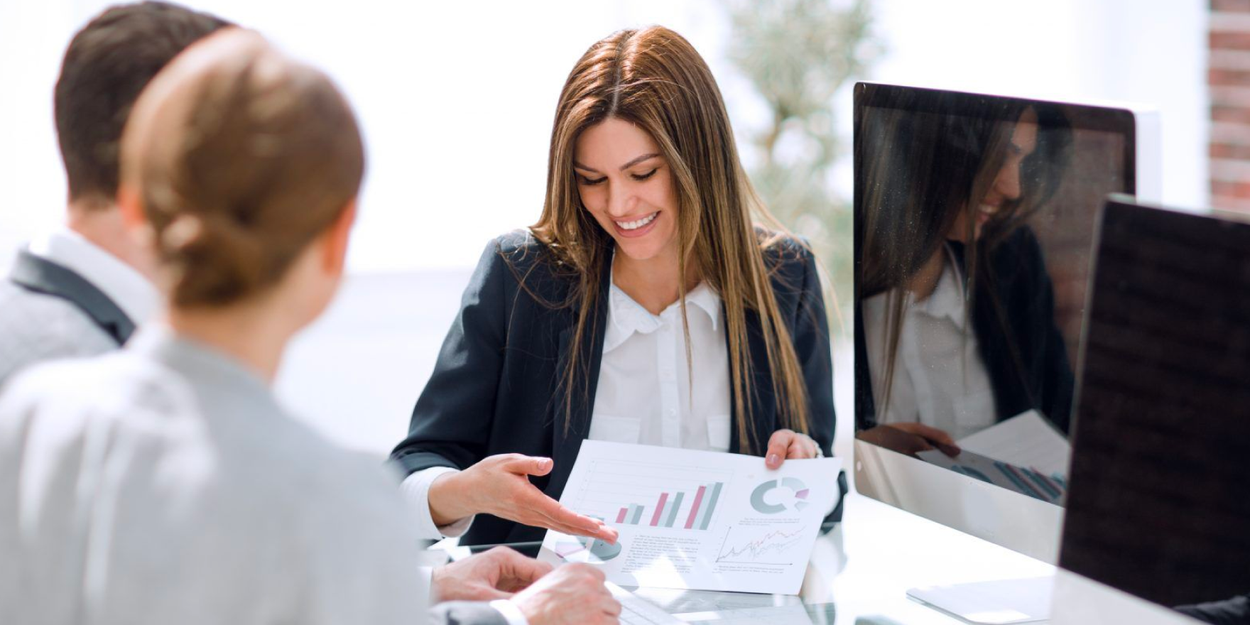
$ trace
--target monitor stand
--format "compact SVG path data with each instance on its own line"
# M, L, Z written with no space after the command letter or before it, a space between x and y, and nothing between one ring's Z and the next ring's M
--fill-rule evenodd
M1054 575L1043 577L1001 580L916 588L907 590L908 597L953 617L978 625L1005 625L1049 620Z

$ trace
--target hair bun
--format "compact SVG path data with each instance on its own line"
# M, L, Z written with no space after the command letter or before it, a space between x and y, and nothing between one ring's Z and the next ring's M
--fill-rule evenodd
M159 243L164 256L171 265L171 299L175 305L214 305L236 300L266 282L266 256L261 242L223 211L209 211L196 214L184 213L173 219L161 233Z

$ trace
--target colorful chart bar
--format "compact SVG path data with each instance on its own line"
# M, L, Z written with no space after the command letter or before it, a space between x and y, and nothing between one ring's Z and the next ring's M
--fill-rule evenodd
M713 488L709 503L703 512L699 527L702 531L708 529L712 517L723 486L723 483L716 483Z
M700 485L691 498L687 492L662 492L652 507L635 504L620 508L615 516L616 524L637 525L645 524L652 527L661 527L705 530L709 528L711 519L725 484L720 482ZM683 513L682 506L688 500L692 500L688 509ZM680 518L684 518L684 525L678 525Z
M685 529L691 529L693 528L705 495L706 490L706 486L700 486L697 491L696 495L685 525Z
M668 513L664 526L669 528L673 527L676 520L678 511L681 505L685 493L678 492L674 500L670 504L670 510Z
M665 507L666 502L668 498L668 493L661 493L650 522L651 527L658 526L660 519Z

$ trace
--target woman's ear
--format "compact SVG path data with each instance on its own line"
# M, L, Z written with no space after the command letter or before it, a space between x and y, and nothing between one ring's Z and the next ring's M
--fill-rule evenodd
M351 198L342 212L331 225L325 235L324 240L322 264L324 269L329 273L340 276L344 270L350 232L354 224L357 211L357 198Z
M128 229L133 230L148 226L147 225L139 193L130 185L122 184L117 191L116 201L119 208L125 225Z

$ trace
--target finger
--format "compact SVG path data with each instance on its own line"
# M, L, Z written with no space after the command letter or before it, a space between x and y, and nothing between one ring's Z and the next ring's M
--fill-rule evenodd
M949 457L953 458L957 456L961 453L961 449L958 446L942 444L939 443L937 446L940 451Z
M616 531L608 527L598 520L575 513L544 494L536 488L532 488L531 492L527 495L524 504L555 522L580 529L581 535L594 536L615 542L617 535Z
M527 586L551 571L554 567L550 564L527 557L514 550L506 548L497 548L491 550L490 554L498 549L502 551L497 555L500 565L500 572L509 584L508 588L514 588L518 586Z
M787 454L787 450L796 435L792 430L783 429L775 432L770 438L766 454L766 467L770 469L775 469L781 466L783 460Z
M920 452L933 450L933 447L927 440L920 436L912 435L910 438L909 453L914 456Z
M571 573L577 576L585 576L594 580L596 588L604 593L608 592L604 584L607 575L600 569L591 565L583 563L575 563L568 566Z
M512 594L495 588L488 583L472 580L458 580L451 593L442 595L442 600L475 601L492 601L498 599L506 599Z
M953 446L957 446L952 437L946 432L938 428L919 423L910 424L913 428L913 433L917 434L933 442Z
M603 611L607 614L614 617L619 617L622 611L622 607L620 603L609 594L603 604Z
M796 434L791 443L787 449L786 458L791 459L807 459L815 457L815 443L811 438L801 434Z
M588 529L582 525L574 525L558 521L539 510L530 510L525 514L519 515L516 520L527 525L546 528L574 536L587 536L607 540L614 543L617 535L615 531L603 526L598 526L594 529Z
M501 466L506 470L515 473L530 475L540 476L548 474L553 467L553 463L552 459L543 457L535 457L518 454L512 454Z

